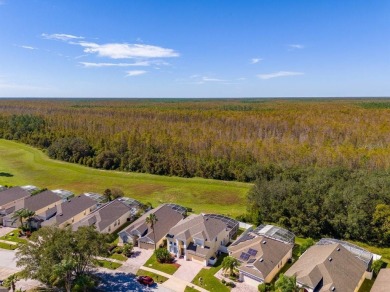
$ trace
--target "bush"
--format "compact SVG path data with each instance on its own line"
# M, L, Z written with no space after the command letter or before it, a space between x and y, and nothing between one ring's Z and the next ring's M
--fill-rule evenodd
M173 260L172 256L166 248L160 248L155 251L156 258L159 263L171 263Z
M375 277L377 276L380 271L380 269L384 267L385 266L385 262L380 259L375 261L374 261L372 265L372 270Z
M233 282L229 282L228 284L227 282L227 286L231 286L229 287L233 288L237 285Z
M223 279L222 278L221 283L225 285L226 283L225 279Z
M261 283L263 284L259 284L258 287L258 291L261 292L266 292L266 287L265 283Z

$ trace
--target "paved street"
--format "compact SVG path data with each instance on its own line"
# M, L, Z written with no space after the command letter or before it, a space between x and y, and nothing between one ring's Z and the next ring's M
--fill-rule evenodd
M16 264L15 251L0 249L0 280L4 280L5 279L9 276L20 270L20 269L16 267Z

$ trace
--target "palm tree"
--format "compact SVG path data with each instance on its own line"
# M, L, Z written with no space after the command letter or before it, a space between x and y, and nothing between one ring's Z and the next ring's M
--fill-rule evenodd
M26 209L22 208L23 209L20 209L14 212L14 213L11 218L13 219L12 224L14 224L18 219L20 222L21 228L23 228L23 219L27 217L25 217L26 213Z
M155 214L153 213L149 214L146 218L146 224L150 226L153 232L154 240L154 248L156 251L156 245L155 232L154 228L156 223L158 220Z
M230 276L234 276L234 272L237 271L237 267L240 266L240 263L236 258L228 256L224 258L222 262L222 269L225 273L225 275L228 270L230 275Z
M27 209L25 209L25 213L24 215L27 220L28 228L31 232L31 221L32 217L36 216L35 215L35 212Z

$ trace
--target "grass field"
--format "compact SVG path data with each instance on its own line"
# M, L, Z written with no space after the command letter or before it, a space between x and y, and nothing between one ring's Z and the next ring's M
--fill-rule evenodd
M145 203L150 201L154 206L166 202L172 202L193 208L194 212L213 212L234 216L245 213L245 197L252 184L221 181L197 178L184 178L160 176L137 173L128 173L112 171L107 171L90 168L75 164L52 160L41 151L30 146L12 141L0 139L0 185L24 185L31 184L43 188L55 189L59 188L69 190L79 194L83 192L96 192L101 193L107 188L117 187L123 190L126 196L132 197Z

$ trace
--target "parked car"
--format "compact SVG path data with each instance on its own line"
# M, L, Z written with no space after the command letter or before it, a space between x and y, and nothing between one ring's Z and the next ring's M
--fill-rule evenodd
M149 286L154 284L154 282L153 278L152 278L148 276L139 276L137 279L138 282L144 285L145 285Z

